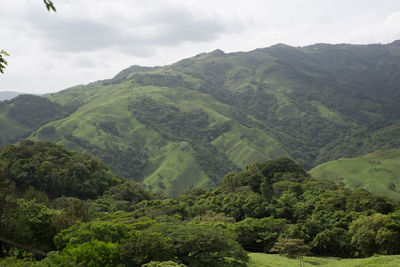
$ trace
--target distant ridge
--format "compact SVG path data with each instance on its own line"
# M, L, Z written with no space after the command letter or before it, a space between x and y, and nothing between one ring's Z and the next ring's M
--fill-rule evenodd
M7 100L9 100L21 94L22 93L10 91L3 91L1 92L0 93L0 101Z

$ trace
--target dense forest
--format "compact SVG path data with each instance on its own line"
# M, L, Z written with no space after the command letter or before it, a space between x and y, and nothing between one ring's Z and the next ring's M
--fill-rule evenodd
M0 266L229 266L246 266L249 260L247 252L277 253L291 257L310 255L344 257L366 257L375 254L400 254L400 207L397 203L363 190L348 190L341 184L313 180L304 167L287 157L250 165L244 171L227 173L218 187L211 189L192 188L172 199L159 192L151 191L140 184L114 175L101 161L92 156L66 150L62 147L49 142L22 141L19 145L8 146L2 149L0 156Z

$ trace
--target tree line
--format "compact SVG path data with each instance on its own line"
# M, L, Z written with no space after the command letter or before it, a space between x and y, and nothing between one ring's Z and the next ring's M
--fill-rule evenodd
M16 242L47 253L47 258L0 241L1 263L19 266L29 265L36 266L234 266L246 266L249 260L246 252L278 253L292 257L303 255L346 257L366 257L376 254L400 254L400 211L398 203L362 190L351 191L342 185L312 179L302 166L290 159L285 158L249 165L245 171L226 174L217 188L207 190L194 188L172 199L161 192L152 192L142 185L112 174L108 167L92 156L66 150L60 146L47 142L24 141L20 144L3 148L0 157L0 237Z

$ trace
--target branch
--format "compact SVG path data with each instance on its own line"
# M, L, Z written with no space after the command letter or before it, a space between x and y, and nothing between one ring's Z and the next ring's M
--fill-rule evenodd
M0 73L4 73L4 70L8 64L4 57L9 55L5 50L1 50L0 53Z

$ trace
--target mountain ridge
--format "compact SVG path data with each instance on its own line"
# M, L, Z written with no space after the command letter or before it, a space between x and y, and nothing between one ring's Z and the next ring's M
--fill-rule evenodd
M87 151L101 158L119 174L142 182L156 189L162 189L173 196L194 186L210 187L216 185L227 171L243 169L250 163L261 162L283 156L290 156L308 168L330 160L345 156L356 156L370 152L381 147L396 148L400 146L395 130L400 119L400 108L397 104L400 99L400 65L398 61L400 55L399 42L383 45L318 44L304 47L277 45L248 52L225 53L219 50L194 56L163 67L143 67L134 65L123 70L112 78L67 89L60 92L48 95L48 99L64 108L58 118L31 129L25 129L25 135L30 131L30 138L54 141L71 149ZM0 124L13 122L8 110L16 105L11 101L0 106ZM11 141L3 141L3 146Z

